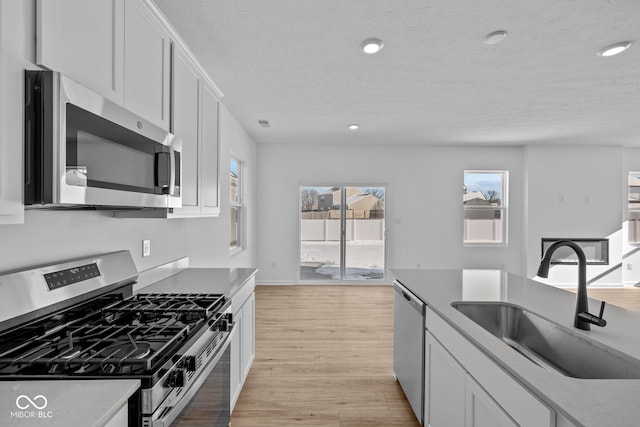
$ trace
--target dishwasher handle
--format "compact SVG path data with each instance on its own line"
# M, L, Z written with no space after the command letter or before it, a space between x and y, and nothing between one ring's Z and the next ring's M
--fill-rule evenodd
M397 280L396 280L394 284L394 290L405 300L418 312L422 315L424 312L424 303L414 295L403 285Z

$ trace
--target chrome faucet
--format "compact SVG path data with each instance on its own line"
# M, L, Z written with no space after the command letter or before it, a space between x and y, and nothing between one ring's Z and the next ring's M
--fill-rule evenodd
M603 318L605 303L603 300L601 303L599 317L589 313L586 280L586 257L581 247L573 241L567 240L560 240L555 242L549 247L544 255L539 267L537 274L539 277L548 278L549 269L552 255L558 248L565 246L569 247L574 250L578 257L578 285L574 327L584 330L590 330L590 325L594 324L601 327L605 327L607 322Z

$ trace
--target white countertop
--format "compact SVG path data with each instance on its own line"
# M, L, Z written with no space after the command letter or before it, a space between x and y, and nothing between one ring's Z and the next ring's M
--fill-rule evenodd
M535 365L451 306L452 301L501 301L521 306L603 344L607 345L640 360L640 313L607 304L603 317L609 322L604 329L593 325L591 331L584 331L573 328L576 298L574 293L498 270L397 270L391 271L401 283L499 365L550 406L578 425L599 427L612 426L640 426L640 380L577 379L550 372ZM590 299L590 312L597 313L600 301Z
M79 426L87 427L96 426L102 426L111 419L122 406L127 403L128 398L140 387L140 380L64 380L42 381L0 381L0 425L5 426L35 427L50 426L60 427Z
M141 293L181 292L198 293L214 293L225 294L228 298L232 298L245 283L258 272L256 268L188 268L157 282L138 290Z

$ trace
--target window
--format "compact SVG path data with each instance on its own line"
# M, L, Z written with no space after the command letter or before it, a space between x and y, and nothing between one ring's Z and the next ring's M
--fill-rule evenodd
M507 195L508 171L483 171L475 170L473 171L464 171L463 201L464 221L464 243L469 245L480 244L507 244Z
M232 157L230 163L230 250L232 253L242 250L242 218L243 214L242 197L242 163L238 160Z
M634 244L640 243L640 172L629 172L628 179L628 216L627 214L628 222L628 242Z

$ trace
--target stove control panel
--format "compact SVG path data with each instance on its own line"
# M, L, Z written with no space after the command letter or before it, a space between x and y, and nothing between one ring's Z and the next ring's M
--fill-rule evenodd
M96 277L99 277L101 274L96 263L92 263L50 273L44 274L45 281L50 290L56 289L86 280Z

